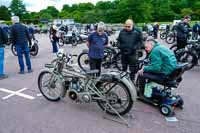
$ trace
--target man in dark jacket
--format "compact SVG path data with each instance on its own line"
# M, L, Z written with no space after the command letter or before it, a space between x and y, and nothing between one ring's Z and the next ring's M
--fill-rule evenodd
M12 19L13 24L11 28L11 33L10 35L12 43L15 45L17 53L18 59L19 64L20 68L19 74L23 74L25 73L24 68L23 54L25 55L26 63L28 71L28 73L31 73L33 71L31 65L30 57L29 53L28 40L31 45L31 40L28 29L24 24L23 26L20 22L19 24L19 18L18 16L14 16L10 19Z
M121 60L122 64L122 69L123 71L127 71L129 65L129 68L131 72L130 76L132 81L133 79L134 81L135 75L137 72L137 64L138 56L136 50L141 48L143 47L143 43L142 34L140 30L135 27L132 20L130 19L128 19L125 23L125 28L121 31L120 31L118 39L117 38L119 45L119 49L121 50L122 54Z
M5 48L4 43L5 45L8 41L8 37L6 32L0 27L0 80L3 79L7 78L8 77L5 73L4 75L4 46Z
M189 34L190 28L189 22L190 20L190 16L185 16L182 22L179 23L176 28L177 34L177 45L178 49L185 48L185 47L187 44L187 39Z

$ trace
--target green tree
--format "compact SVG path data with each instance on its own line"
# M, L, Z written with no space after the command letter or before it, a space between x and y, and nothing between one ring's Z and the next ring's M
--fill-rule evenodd
M10 20L11 15L10 12L6 6L0 6L0 20Z
M11 3L10 7L11 11L13 14L18 16L22 19L27 15L24 15L28 13L27 12L25 6L26 5L24 5L22 0L12 0Z

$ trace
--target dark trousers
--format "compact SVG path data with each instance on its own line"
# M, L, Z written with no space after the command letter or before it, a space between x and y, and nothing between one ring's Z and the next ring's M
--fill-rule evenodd
M152 81L161 81L166 79L166 75L162 73L158 73L148 72L144 72L143 75L139 75L138 80L138 84L137 84L139 89L138 92L139 90L139 94L141 97L144 93L144 90L146 82L146 79L150 79Z
M53 52L54 53L58 52L57 40L53 40L52 42Z
M101 72L101 67L102 59L95 59L90 57L89 59L90 65L90 70L99 70L99 71L97 75L98 76L100 76Z
M137 53L135 52L129 55L125 54L122 54L121 58L122 66L122 71L127 71L129 65L129 69L131 73L130 76L131 80L134 80L135 76L135 74L136 74L138 70L137 69L138 65L137 58Z
M177 37L177 50L184 48L185 48L185 47L187 44L187 38L181 38Z

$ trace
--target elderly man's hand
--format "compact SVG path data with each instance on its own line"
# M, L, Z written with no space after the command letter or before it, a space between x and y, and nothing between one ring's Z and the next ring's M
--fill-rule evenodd
M143 71L143 67L142 69L138 71L139 76L140 75L143 75L144 69Z

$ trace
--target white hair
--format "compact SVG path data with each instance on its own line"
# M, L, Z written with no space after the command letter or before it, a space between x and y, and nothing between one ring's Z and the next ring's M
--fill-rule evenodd
M15 16L11 17L11 18L14 23L18 23L20 20L18 16Z
M98 31L104 31L105 30L105 26L104 22L99 22L97 28Z

